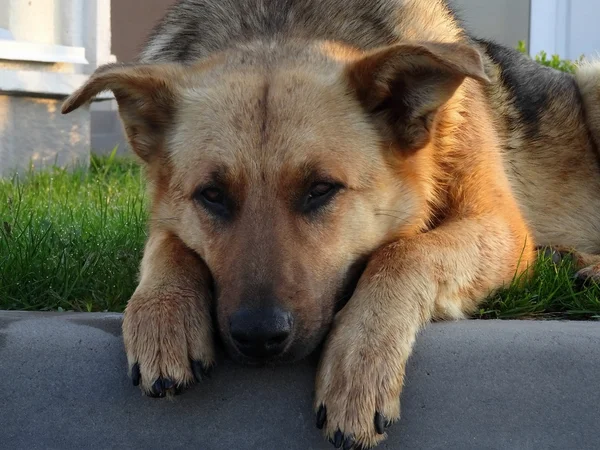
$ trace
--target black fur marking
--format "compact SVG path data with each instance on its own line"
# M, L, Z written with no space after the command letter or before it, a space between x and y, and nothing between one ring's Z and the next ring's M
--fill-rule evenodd
M600 169L600 144L592 132L589 126L586 126L587 133L589 142L595 157L596 163L598 168ZM579 87L575 83L575 90L579 106L581 104L580 120L584 123L588 124L587 118L587 114L585 104Z
M187 26L180 30L180 31L174 39L180 43L180 47L176 52L176 56L177 60L183 62L183 63L188 62L189 57L191 52L190 51L193 44L198 38L197 35L197 30L193 29Z
M527 139L535 139L539 134L539 126L543 112L547 109L550 99L549 92L571 91L576 88L575 81L570 75L543 66L517 50L502 46L490 41L475 39L484 49L493 62L498 65L501 71L501 82L513 95L514 105L518 111Z

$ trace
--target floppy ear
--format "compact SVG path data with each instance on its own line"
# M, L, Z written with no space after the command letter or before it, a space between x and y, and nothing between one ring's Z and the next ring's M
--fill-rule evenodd
M182 69L175 65L130 65L111 64L99 67L83 86L66 99L62 107L62 113L67 114L88 102L99 93L108 90L112 91L117 101L122 122L129 142L132 148L144 161L148 162L157 155L162 147L166 130L172 122L176 100L176 84L182 77Z
M477 50L466 45L453 43L426 43L400 44L379 49L352 63L346 68L346 74L360 101L368 112L384 118L387 130L391 131L392 137L405 150L418 150L429 143L435 117L440 108L452 97L467 76L483 82L490 82L484 70L481 56Z

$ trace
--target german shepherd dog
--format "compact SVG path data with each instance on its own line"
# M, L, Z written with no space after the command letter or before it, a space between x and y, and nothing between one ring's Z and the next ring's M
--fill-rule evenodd
M182 0L173 6L153 32L136 63L101 66L64 104L63 114L75 110L103 90L113 91L130 145L146 167L151 206L148 238L137 288L127 306L122 327L132 381L150 396L167 397L197 380L213 366L215 328L232 358L244 364L280 363L305 357L324 341L316 378L314 409L317 425L337 448L371 448L385 438L387 426L398 419L405 368L418 331L432 320L467 318L488 295L521 275L528 276L539 246L550 246L575 255L583 278L598 277L600 244L600 65L582 66L575 76L544 68L518 52L470 36L444 0Z

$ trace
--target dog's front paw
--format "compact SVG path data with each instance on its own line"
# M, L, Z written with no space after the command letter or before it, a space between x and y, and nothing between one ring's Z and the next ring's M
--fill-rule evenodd
M400 353L393 348L394 342L378 341L380 336L373 335L369 337L368 330L338 326L332 332L326 344L317 375L316 387L315 410L318 428L323 429L325 437L337 448L350 449L365 449L373 447L385 439L387 427L400 418L400 396L403 380L405 362Z
M159 292L137 290L129 302L124 314L123 325L123 336L129 367L129 373L134 385L139 385L143 392L152 397L163 397L178 393L195 381L200 381L202 377L208 376L214 363L214 345L209 312L202 298L187 292Z

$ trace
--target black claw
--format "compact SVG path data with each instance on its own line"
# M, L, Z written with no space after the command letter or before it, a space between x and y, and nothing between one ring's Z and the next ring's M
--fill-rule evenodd
M138 363L135 363L132 367L131 371L131 375L132 381L134 386L138 386L140 382L141 377L140 372L140 368Z
M194 377L197 382L201 382L204 377L210 378L210 375L212 368L211 366L206 366L200 361L194 360L191 364Z
M335 434L333 444L335 448L341 448L344 438L344 436L342 432L338 429Z
M174 388L175 386L174 382L170 379L169 378L165 378L164 380L163 378L163 386L164 390L170 390Z
M202 380L203 371L203 367L201 362L197 361L192 361L191 366L192 364L192 370L196 381L199 382Z
M350 436L345 439L343 447L343 450L352 450L354 446L355 441L353 436Z
M392 421L388 420L386 420L384 426L385 429L389 428L392 424Z
M386 421L383 415L382 415L378 412L377 411L375 415L374 422L375 428L378 434L384 434L385 430L385 423Z
M316 425L318 429L322 429L326 421L327 414L325 405L321 405L317 413L317 418Z
M591 277L582 273L578 272L573 276L573 280L576 288L579 290L583 290L589 287L594 284L594 280L593 277Z
M157 398L161 398L165 396L165 393L162 380L163 379L159 378L155 382L152 387L152 389L151 396Z
M573 280L575 289L578 291L582 291L585 290L586 286L586 281L587 280L576 277L574 277Z

